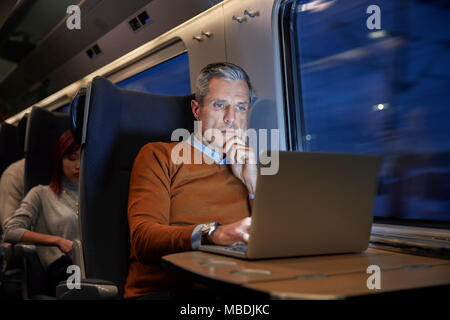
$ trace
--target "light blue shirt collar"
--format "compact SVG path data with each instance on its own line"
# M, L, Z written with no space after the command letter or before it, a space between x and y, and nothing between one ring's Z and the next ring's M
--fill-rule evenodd
M69 181L63 174L62 180L62 184L63 188L67 189L71 191L74 191L78 193L78 189L79 183L77 182L73 182Z
M200 141L196 138L195 134L192 134L189 140L189 143L195 148L214 160L217 164L221 165L225 165L226 163L226 157L223 157L223 159L220 159L220 155L212 150L208 147L206 146Z

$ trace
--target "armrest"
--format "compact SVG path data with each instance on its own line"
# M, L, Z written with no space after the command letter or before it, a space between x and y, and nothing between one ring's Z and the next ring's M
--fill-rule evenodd
M0 270L3 272L14 270L23 269L24 258L25 258L36 253L35 247L36 246L32 245L4 243L0 245L0 252L1 250L0 256L2 263Z
M72 258L73 264L79 266L81 271L81 278L84 279L86 278L85 270L84 265L84 261L82 245L80 240L75 240L73 241L72 252Z
M22 298L26 300L33 299L42 299L40 296L43 288L45 288L45 280L43 280L44 270L41 264L34 244L26 243L17 243L10 246L10 250L8 260L8 268L15 266L23 269L22 292ZM30 281L30 277L32 277L37 281Z
M33 244L21 243L17 243L12 246L12 249L15 255L18 255L24 257L31 255L37 254L36 251L36 246Z
M56 289L56 296L58 300L114 300L120 298L118 288L113 282L104 280L96 279L80 279L80 289L69 289L65 281L59 283Z

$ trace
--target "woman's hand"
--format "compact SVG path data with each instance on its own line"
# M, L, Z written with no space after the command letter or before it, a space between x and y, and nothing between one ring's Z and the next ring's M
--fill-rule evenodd
M62 252L67 255L72 259L72 250L73 242L64 238L59 237L57 241L57 245Z

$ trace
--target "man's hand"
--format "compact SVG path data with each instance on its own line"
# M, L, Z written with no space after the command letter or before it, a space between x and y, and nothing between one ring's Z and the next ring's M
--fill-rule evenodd
M231 165L232 173L245 184L250 194L255 194L256 183L257 177L257 169L256 158L255 153L251 147L247 146L242 138L236 135L230 137L226 136L226 141L223 148L223 152L226 154L227 162Z
M231 245L236 242L243 242L247 243L248 242L251 223L251 217L248 217L233 223L225 225L221 225L217 227L217 228L212 234L210 239L213 244L222 245Z

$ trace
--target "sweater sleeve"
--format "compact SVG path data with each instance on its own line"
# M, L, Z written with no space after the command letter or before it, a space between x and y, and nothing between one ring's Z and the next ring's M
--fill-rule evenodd
M131 249L140 263L150 263L167 254L184 251L192 250L191 236L195 226L176 226L170 225L171 189L170 155L163 145L158 143L151 143L143 147L136 158L131 175L128 206L128 219L130 230L130 239Z
M15 211L19 208L21 201L24 197L23 193L24 185L23 177L24 175L24 167L23 160L20 160L20 162L15 163L6 169L1 178L0 183L0 221L3 225L10 217L14 215Z
M41 205L41 199L39 191L42 186L36 186L28 192L28 193L22 201L19 208L15 212L13 216L6 222L5 227L5 241L9 242L14 243L20 242L24 232L31 229L36 223L39 217Z

